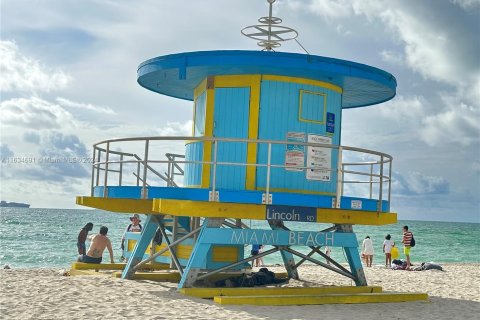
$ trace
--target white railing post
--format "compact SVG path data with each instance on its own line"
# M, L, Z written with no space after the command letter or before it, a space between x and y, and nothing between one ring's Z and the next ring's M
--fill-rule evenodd
M341 205L341 199L343 192L343 169L342 171L343 164L342 155L343 157L342 146L339 146L338 150L337 169L337 185L336 196L335 207L340 209Z
M108 194L107 185L109 161L109 154L110 146L110 142L107 142L106 153L105 162L105 166L104 183L104 197L107 197Z
M377 208L378 213L382 212L382 205L383 187L383 172L384 158L382 154L380 157L380 172L379 191L379 198Z
M266 179L266 187L265 202L266 204L270 204L270 186L271 166L271 154L272 144L268 142L267 166Z
M370 174L369 181L370 181L369 185L370 193L369 192L370 197L368 198L372 199L373 189L373 163L371 163L370 166Z
M168 181L167 183L167 187L169 187L173 186L173 177L172 158L169 156L167 156L168 161L167 174Z
M213 164L212 183L212 200L210 201L217 201L216 192L216 177L217 161L217 157L218 145L216 140L215 140L212 142L214 147Z
M97 170L96 175L96 186L99 186L100 172L100 168L101 152L102 152L99 147L97 158L96 165Z
M95 145L93 149L92 165L92 169L91 186L91 195L93 198L94 193L94 189L95 171L95 162L96 150Z
M143 163L144 167L143 174L143 181L142 194L142 198L148 198L147 193L147 188L146 190L147 183L147 179L148 161L149 141L149 139L146 139L145 142L145 147Z
M136 178L137 176L137 181L136 183L137 187L140 186L140 159L137 159L137 171Z
M390 159L389 162L389 175L388 192L388 202L390 206L391 196L391 182L392 178L391 180L392 168L392 161L394 160Z
M119 173L119 186L122 186L122 182L123 166L123 154L120 155Z

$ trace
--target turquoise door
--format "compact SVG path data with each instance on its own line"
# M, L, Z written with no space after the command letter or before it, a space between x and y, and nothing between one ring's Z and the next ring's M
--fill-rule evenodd
M250 88L215 88L215 98L213 132L214 137L221 138L233 138L248 139ZM216 189L245 190L246 166L242 165L217 165L216 172ZM219 142L217 148L217 162L225 162L242 164L246 164L247 160L247 143ZM213 150L212 148L212 160L214 159ZM211 185L213 182L213 175L211 178ZM213 167L211 173L213 174Z

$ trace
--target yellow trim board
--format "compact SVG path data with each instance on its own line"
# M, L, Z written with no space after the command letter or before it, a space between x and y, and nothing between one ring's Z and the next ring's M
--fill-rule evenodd
M325 124L326 120L327 100L327 94L325 93L315 92L307 90L300 89L299 92L299 104L298 121L301 122L306 122L318 124ZM323 96L323 121L308 119L302 118L303 100L303 94L310 94L314 95Z
M241 219L266 220L266 205L256 204L232 203L211 202L184 200L160 199L153 199L153 211L163 214L167 214L179 216L234 218ZM380 213L369 211L348 210L344 209L317 208L317 218L316 222L321 223L351 224L372 225L379 225L392 224L397 222L397 213Z
M308 305L331 304L351 304L374 303L388 303L397 302L420 301L428 301L428 294L424 293L360 293L358 294L305 295L285 295L263 296L215 296L214 301L219 304L240 305L275 305L279 306L286 305Z
M194 89L194 100L204 92L207 88L207 78L204 78Z
M163 214L167 211L173 215L182 216L205 217L234 217L244 219L248 219L265 220L265 205L246 204L228 203L182 200L161 199L153 199L153 211Z
M249 74L245 75L221 75L215 76L214 85L215 88L242 87L250 87L260 82L260 75L256 74Z
M261 76L253 76L250 88L249 120L248 134L248 138L254 140L258 138L259 123L260 103L260 94ZM254 190L256 183L256 174L257 166L246 166L246 184L245 186L246 190ZM247 164L257 164L257 159L258 145L255 143L248 143L247 146Z
M214 89L206 89L206 103L205 126L205 137L212 137L213 135L214 107L214 103L215 95ZM210 165L206 162L211 162L212 150L212 143L208 141L203 141L203 160L201 182L201 188L210 188Z
M323 294L372 293L382 293L382 287L376 286L348 286L344 287L338 286L326 286L324 287L265 287L243 288L185 288L179 289L179 292L185 295L203 298L212 298L216 296L261 296L284 295L308 295Z
M287 76L269 75L262 75L262 80L271 81L277 81L294 83L310 85L316 86L328 89L334 91L338 93L343 93L343 89L340 87L336 85L329 83L321 81L303 78L291 77Z
M152 211L152 199L138 199L116 198L91 197L89 196L77 196L76 200L76 204L88 207L109 211L113 212L131 214L129 213L159 214L156 212Z
M78 262L73 262L71 268L73 270L123 270L127 264L124 263L104 263L98 264ZM167 264L161 264L158 263L154 264L147 264L142 267L142 269L157 270L161 270L170 269L170 266Z

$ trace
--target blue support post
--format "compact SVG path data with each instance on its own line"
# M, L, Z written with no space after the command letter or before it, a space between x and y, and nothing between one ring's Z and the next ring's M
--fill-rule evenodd
M212 243L205 242L205 230L209 227L213 228L217 228L221 226L224 220L220 218L221 219L205 219L198 237L196 242L193 248L192 253L186 266L179 284L177 288L191 287L195 282L198 276L199 271L206 266L207 259L208 253L212 246Z
M148 246L153 238L159 225L158 218L153 215L147 215L147 218L142 230L140 238L137 242L131 255L122 273L122 279L132 279L134 272L133 267L139 263L142 259Z
M367 286L367 281L364 272L363 268L358 251L358 247L343 247L344 251L350 267L352 275L356 276L355 282L357 286ZM337 225L337 232L347 233L351 233L357 242L356 234L353 231L352 225Z

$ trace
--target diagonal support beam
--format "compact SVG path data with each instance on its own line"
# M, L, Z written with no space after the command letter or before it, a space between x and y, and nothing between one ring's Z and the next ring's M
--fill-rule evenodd
M287 251L294 255L298 256L316 264L321 266L325 268L343 275L354 280L356 280L355 276L349 272L342 271L328 265L308 256L301 253L288 247L284 247L283 250Z
M171 257L174 263L180 274L181 275L183 275L183 269L177 258L176 253L172 246L171 247L170 241L165 231L164 225L163 224L159 224L159 228L162 234L163 238L166 243L168 250L170 251Z

